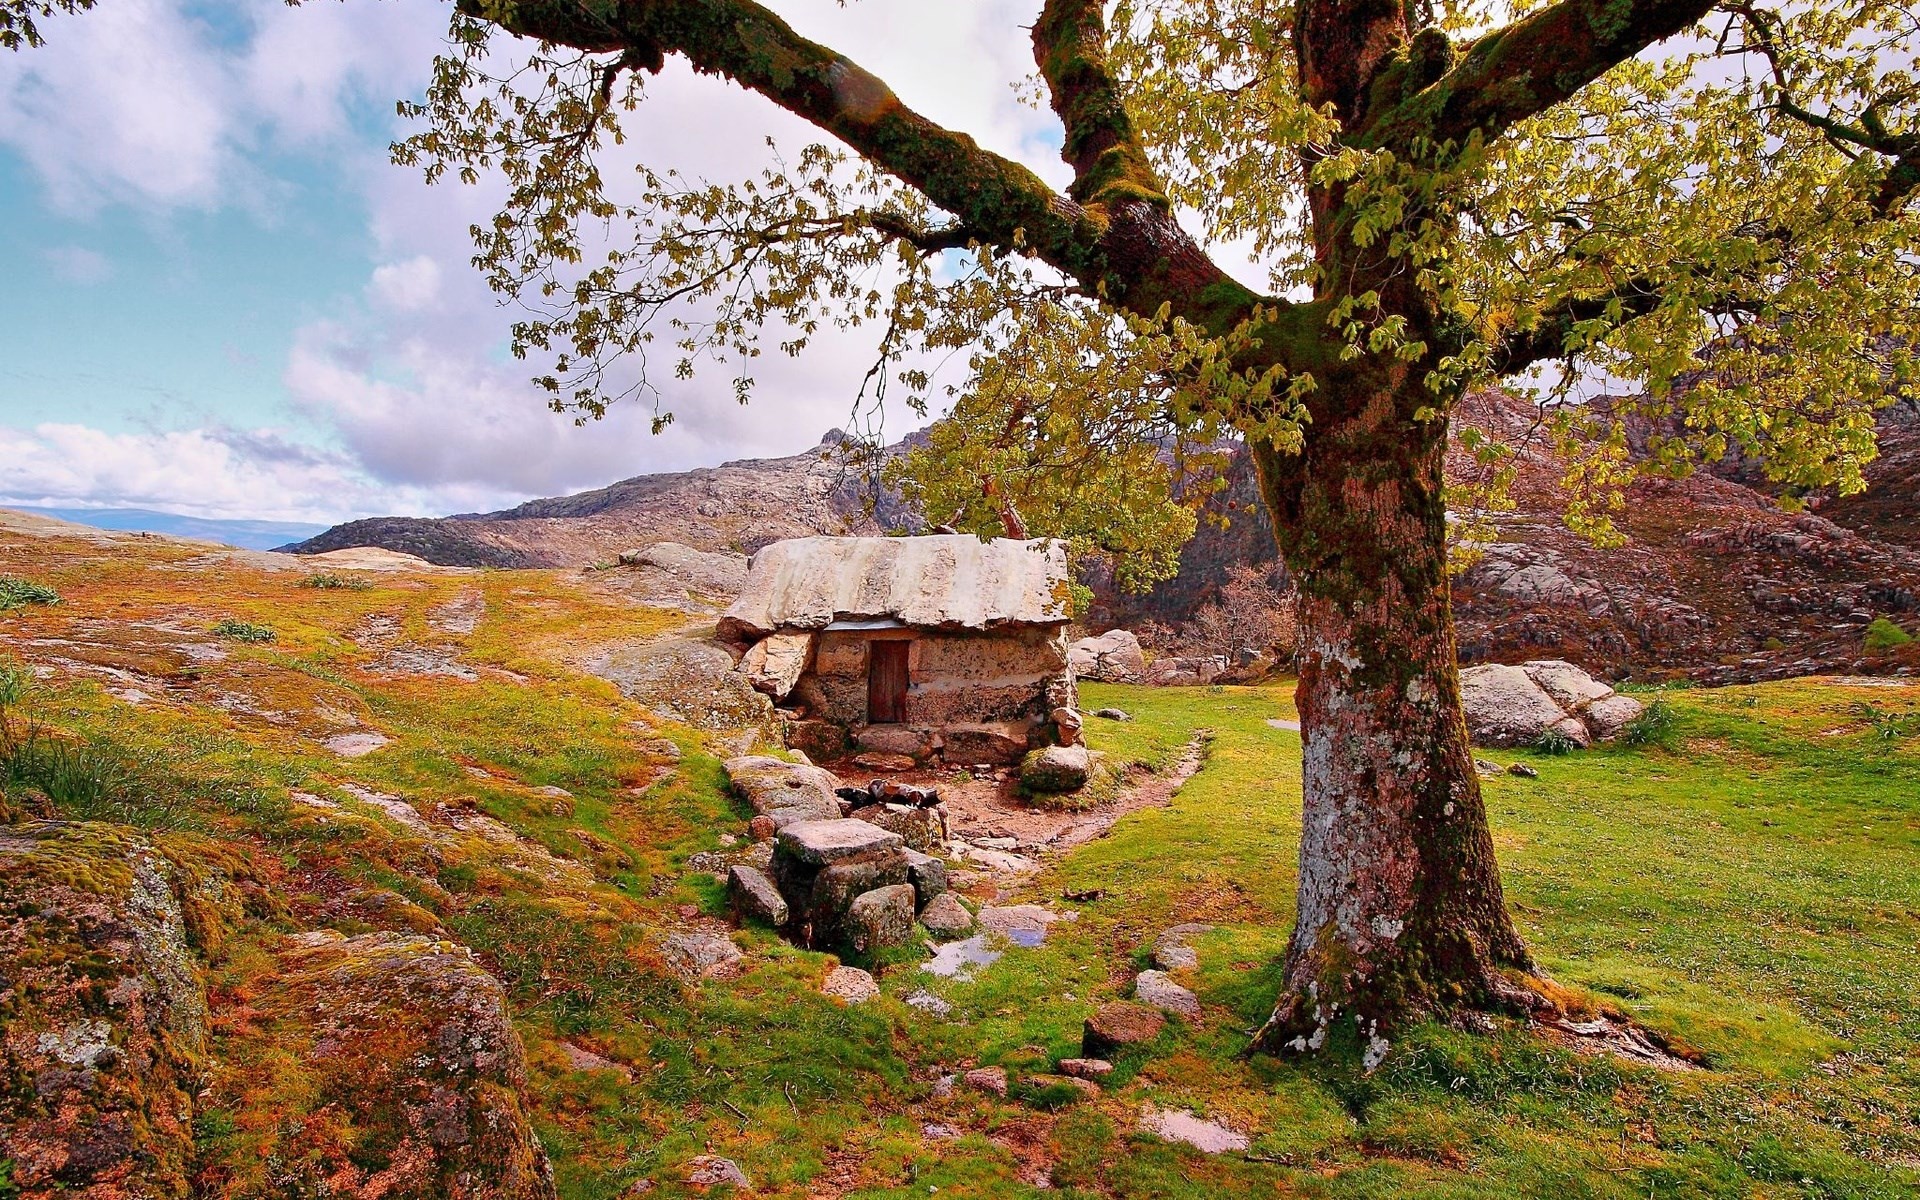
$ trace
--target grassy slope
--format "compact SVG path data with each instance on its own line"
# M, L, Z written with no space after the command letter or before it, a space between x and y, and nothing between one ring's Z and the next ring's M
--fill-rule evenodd
M683 988L662 970L653 939L688 907L719 912L718 887L678 864L744 824L693 731L657 725L605 685L559 668L557 642L660 628L665 618L615 609L539 572L385 582L371 593L296 590L292 577L155 570L177 554L162 547L78 567L56 543L9 547L0 567L55 582L68 604L0 616L0 639L66 634L86 619L184 619L202 629L226 615L275 626L280 638L211 666L173 661L137 645L88 652L168 681L167 700L130 708L89 683L58 685L43 705L66 729L112 736L196 782L183 801L93 813L248 848L287 906L255 915L221 946L209 973L216 1000L240 1015L216 1026L230 1104L201 1111L203 1153L237 1194L303 1086L298 1069L245 1022L245 1001L283 930L434 926L471 943L508 985L532 1062L532 1102L568 1197L611 1197L642 1176L679 1195L685 1159L709 1150L736 1158L767 1194L1023 1196L1047 1167L1058 1196L1906 1196L1920 1190L1920 1002L1913 989L1920 911L1920 740L1876 742L1850 702L1914 708L1920 689L1863 693L1811 682L1675 695L1687 752L1620 750L1532 760L1542 777L1492 781L1489 802L1515 908L1545 966L1706 1052L1714 1069L1678 1078L1570 1053L1514 1029L1490 1038L1417 1030L1369 1077L1344 1053L1300 1065L1236 1057L1271 997L1291 910L1297 823L1298 736L1264 724L1291 709L1285 689L1084 689L1087 707L1127 707L1134 723L1092 722L1094 743L1117 758L1164 765L1199 728L1214 731L1208 763L1169 808L1135 814L1034 881L1031 899L1104 888L1038 950L1012 952L970 982L934 982L955 1013L936 1021L902 1003L925 980L909 950L882 964L883 1000L846 1010L815 994L829 961L744 930L751 968L741 980ZM1102 1098L1064 1108L929 1091L939 1068L1000 1062L1017 1078L1077 1049L1080 1022L1095 1001L1122 993L1151 935L1176 920L1212 921L1197 980L1208 1017L1122 1064ZM584 890L550 887L477 849L429 854L386 821L319 823L287 796L295 788L339 797L342 782L381 788L417 803L466 799L558 853L591 864L602 882ZM520 674L472 683L374 675L375 649L352 640L368 613L395 616L404 640L449 641L426 624L431 610L469 588L484 592L488 616L460 645L468 661ZM1194 1106L1257 1133L1250 1156L1209 1159L1132 1132L1145 1101ZM364 759L338 760L317 749L323 707L352 712L396 741ZM626 1065L632 1074L573 1068L566 1042ZM647 739L663 732L687 752L669 779ZM227 703L235 695L294 718L275 723ZM575 793L571 816L532 789L545 784ZM923 1137L924 1121L956 1126L958 1141ZM413 902L400 908L369 902L390 889Z

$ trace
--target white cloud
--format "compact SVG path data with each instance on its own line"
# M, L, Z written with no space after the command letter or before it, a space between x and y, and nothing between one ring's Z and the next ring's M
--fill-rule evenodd
M88 285L104 282L113 275L113 266L110 260L101 253L84 247L71 245L50 247L42 251L43 256L58 276L73 283Z
M433 303L440 293L441 275L439 266L431 256L421 254L399 262L383 264L374 270L369 287L369 295L377 305L400 312L420 310Z
M205 32L174 0L124 0L85 14L47 22L48 45L33 51L6 55L0 66L0 144L11 146L31 165L60 207L90 209L112 199L207 207L216 204L232 165L227 138L231 100L224 85L225 71Z
M503 354L513 310L503 309L469 264L468 226L486 221L501 198L499 184L425 186L417 173L387 164L386 140L405 129L369 117L422 88L445 26L445 8L421 3L233 7L214 10L219 29L195 18L187 0L116 0L115 5L49 24L50 46L0 62L0 143L20 152L57 202L82 209L110 204L211 209L236 204L265 218L275 154L347 179L365 195L371 248L364 286L325 305L289 348L236 344L234 355L285 354L283 428L242 433L220 427L114 435L71 422L0 431L0 494L19 502L85 502L291 519L336 519L372 513L469 511L602 484L639 473L796 452L847 419L879 333L823 334L799 360L775 353L780 331L768 330L750 407L734 403L730 370L714 368L665 390L677 420L661 438L647 432L648 409L632 405L583 428L549 410L528 378L538 367ZM1018 105L1011 85L1030 70L1030 3L1013 0L930 6L922 0L873 0L844 10L833 0L778 0L776 6L804 33L836 46L891 81L906 102L1063 183L1051 118ZM764 100L675 63L645 84L649 99L628 123L629 145L609 160L609 177L627 177L635 160L725 182L752 177L766 160L769 135L790 154L806 142L831 139ZM886 431L898 435L917 422L895 410Z

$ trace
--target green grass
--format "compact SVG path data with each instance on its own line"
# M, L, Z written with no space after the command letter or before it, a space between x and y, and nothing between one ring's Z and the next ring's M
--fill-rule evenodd
M9 575L0 575L0 611L32 605L57 605L62 601L58 591L51 587L25 578Z
M1912 636L1902 627L1885 617L1874 618L1867 627L1863 636L1863 649L1870 654L1884 653L1906 645L1913 641Z
M1252 1196L1335 1198L1872 1198L1920 1195L1920 1002L1914 984L1920 920L1920 687L1855 690L1813 680L1729 689L1663 689L1622 744L1560 755L1522 752L1539 777L1483 783L1511 908L1544 969L1703 1053L1711 1069L1676 1076L1570 1051L1512 1024L1487 1037L1430 1026L1404 1032L1379 1070L1366 1074L1350 1044L1308 1061L1240 1057L1273 1000L1293 913L1300 803L1299 736L1267 722L1295 716L1286 687L1161 689L1084 685L1084 708L1123 707L1133 721L1088 720L1087 738L1113 771L1167 770L1198 737L1205 763L1168 806L1133 813L1008 896L1078 914L964 982L919 973L912 949L880 955L881 999L845 1009L816 990L831 961L752 928L734 935L748 953L740 978L686 985L666 972L657 947L664 930L722 910L721 888L684 861L746 825L700 732L654 722L607 684L572 673L545 649L595 630L630 637L650 617L580 603L531 572L377 587L219 593L214 610L275 623L279 639L174 679L186 701L129 706L84 681L37 689L22 671L5 675L61 744L91 748L123 775L60 784L62 811L173 831L162 836L245 848L287 910L237 932L208 972L217 995L244 996L285 932L324 923L354 933L412 913L469 945L506 988L528 1055L528 1105L568 1200L610 1200L644 1177L659 1197L682 1196L686 1160L710 1152L738 1160L763 1196L1114 1198ZM1027 1081L1077 1050L1082 1020L1098 1002L1125 994L1155 934L1181 920L1209 923L1193 985L1207 1016L1121 1058L1098 1099ZM551 887L469 845L427 849L369 811L317 821L289 790L339 798L349 782L432 806L466 803L595 872L590 887ZM410 639L433 640L425 615L464 587L484 591L487 615L463 648L479 680L379 676L352 632L369 613L391 613ZM1135 1132L1143 1103L1192 1107L1250 1132L1250 1154L1208 1157ZM55 572L70 601L47 619L109 614L141 588L186 587L160 572L113 585ZM318 750L323 705L393 739L376 753L348 761ZM986 1063L1007 1068L1014 1096L933 1095L940 1074ZM248 1145L226 1109L208 1108L198 1130L206 1151L242 1165ZM277 1080L275 1060L239 1034L221 1036L222 1071ZM939 1020L904 1003L923 987L954 1006ZM622 1064L629 1074L575 1067L568 1044ZM683 752L669 775L649 743L664 734ZM278 721L215 703L231 691ZM367 893L401 897L405 907L357 906ZM955 1127L953 1141L922 1134L931 1121Z

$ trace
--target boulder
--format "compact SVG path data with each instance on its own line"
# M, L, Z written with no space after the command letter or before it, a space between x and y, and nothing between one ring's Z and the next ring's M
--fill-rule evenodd
M943 730L942 759L949 764L1007 766L1017 764L1030 748L1031 726L1015 723L955 724Z
M993 1066L973 1069L966 1072L963 1077L964 1082L975 1089L1004 1099L1008 1091L1007 1074L1003 1067Z
M823 981L820 990L822 994L850 1005L859 1004L876 998L881 994L877 982L868 971L848 966L837 966L831 970Z
M802 822L786 826L780 831L776 843L776 861L781 855L812 866L826 866L836 862L901 848L904 842L901 836L867 821L848 818L837 818Z
M777 928L785 926L790 918L790 907L768 876L754 867L735 864L728 869L728 890L737 919L761 921Z
M1578 667L1563 660L1535 660L1516 666L1494 664L1461 671L1462 698L1470 734L1478 744L1502 747L1531 745L1552 729L1582 748L1615 736L1644 709L1638 701L1619 695Z
M689 1161L686 1181L689 1186L701 1191L723 1186L743 1191L751 1188L750 1179L734 1161L713 1155L700 1155Z
M881 948L904 944L911 938L915 917L913 888L905 883L866 891L855 898L846 910L844 925L846 941L857 951L868 953Z
M738 595L746 582L747 560L744 555L725 552L706 552L676 542L663 542L622 552L617 561L624 566L649 567L666 574L688 591L715 599L729 599Z
M1154 966L1164 971L1194 969L1199 965L1198 955L1190 943L1193 938L1212 931L1214 926L1202 923L1182 923L1168 928L1155 939L1150 956Z
M1135 981L1135 996L1140 1002L1187 1019L1197 1019L1201 1014L1201 1005L1195 993L1174 981L1164 971L1150 970L1139 973Z
M777 826L783 827L794 822L836 818L840 811L834 792L838 782L831 774L815 766L788 762L768 756L751 755L727 759L723 765L733 790L749 803L754 813L771 817Z
M694 931L672 933L662 943L662 953L679 973L689 978L711 977L728 973L742 957L742 952L729 938L717 932Z
M1076 745L1082 743L1083 718L1078 710L1070 706L1062 706L1052 710L1050 717L1060 745Z
M1058 1068L1061 1074L1071 1077L1096 1081L1111 1073L1114 1069L1112 1063L1102 1059L1092 1058L1070 1058L1059 1061Z
M1150 1042L1159 1036L1165 1025L1165 1018L1159 1010L1143 1004L1125 1001L1111 1001L1103 1005L1087 1018L1083 1030L1082 1057L1110 1060L1115 1052L1126 1047Z
M1645 705L1632 697L1616 693L1591 701L1581 715L1594 737L1600 740L1609 740L1620 735L1625 728L1645 712Z
M923 908L919 916L920 923L931 933L942 938L957 936L970 932L974 926L974 918L952 892L942 892Z
M1228 670L1228 661L1225 656L1187 656L1156 659L1147 670L1141 682L1157 686L1198 686L1212 684Z
M1047 793L1063 793L1077 790L1087 784L1090 768L1090 753L1084 745L1047 747L1031 753L1022 765L1021 778L1024 785L1032 791Z
M807 893L804 910L810 926L809 945L822 949L840 944L851 932L847 919L855 900L868 891L907 884L907 868L904 856L898 850L837 862L817 872Z
M1564 660L1537 660L1524 663L1520 669L1564 711L1571 713L1579 712L1590 703L1614 694L1612 688L1594 679L1584 670Z
M1477 744L1496 747L1528 746L1569 714L1519 666L1491 664L1467 669L1460 674L1462 700L1470 734Z
M1098 718L1108 720L1125 722L1133 719L1126 711L1113 707L1108 707L1095 710L1094 715Z
M785 699L813 662L814 636L810 633L776 633L748 647L739 665L754 688L778 701Z
M187 1196L193 1145L193 1094L198 1090L207 1008L178 893L178 870L146 840L125 827L91 822L37 821L0 830L0 1066L9 1088L0 1099L0 1161L11 1162L11 1195L109 1197L144 1200Z
M1145 656L1137 637L1128 630L1114 629L1095 637L1080 639L1069 646L1068 657L1073 676L1082 680L1128 683L1140 681L1147 671Z
M909 882L913 884L916 894L916 906L923 909L937 897L947 892L949 887L949 874L945 861L927 854L909 850L907 854Z
M526 1085L525 1056L500 985L463 946L425 937L375 933L349 938L325 931L296 936L250 995L247 1021L237 1035L252 1044L233 1047L208 1088L211 1108L255 1107L275 1117L258 1125L236 1170L272 1168L273 1173L227 1194L370 1197L398 1200L551 1200L556 1194L551 1170L521 1097ZM270 1073L257 1069L261 1060L283 1063Z
M793 719L786 726L785 741L790 748L803 753L813 762L834 762L845 756L851 748L851 741L844 727L834 722L820 719Z
M947 841L948 830L944 810L939 807L922 807L894 804L868 804L853 811L852 817L899 835L909 849L922 852L940 847Z

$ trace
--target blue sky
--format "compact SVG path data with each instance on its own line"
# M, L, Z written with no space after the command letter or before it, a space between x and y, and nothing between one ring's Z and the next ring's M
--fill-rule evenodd
M668 398L678 419L666 437L649 437L642 413L623 413L584 430L548 412L504 350L509 320L468 265L467 226L490 213L491 188L426 187L415 173L387 164L387 143L403 131L392 104L421 91L448 15L435 0L348 0L290 8L273 0L110 0L93 13L45 22L49 46L0 57L0 504L144 507L199 516L331 521L369 514L471 511L593 486L635 473L801 450L844 419L871 352L870 335L825 342L796 362L773 356L755 365L759 399L741 411L722 377L698 378ZM774 5L796 23L888 75L909 102L1056 177L1051 121L1016 102L1012 84L1028 70L1024 6L1009 0L932 7L921 0L872 0L845 10L830 0L789 0ZM635 153L714 179L744 178L760 165L763 134L794 146L813 135L760 100L676 68L651 83ZM931 64L912 51L929 43L968 48Z

